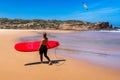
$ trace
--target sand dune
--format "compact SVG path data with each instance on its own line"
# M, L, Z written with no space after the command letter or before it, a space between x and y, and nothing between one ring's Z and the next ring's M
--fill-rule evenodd
M15 30L0 30L0 49L1 47L0 54L0 80L120 80L120 71L118 70L103 67L92 64L86 62L81 60L81 61L67 57L65 57L65 61L62 59L56 59L56 58L53 53L49 53L50 58L53 60L54 60L54 64L50 66L46 63L48 62L44 62L44 64L40 64L39 61L39 56L38 52L32 52L26 53L22 52L22 53L15 50L14 48L14 44L15 44L17 39L21 37L35 35L34 31L29 31L23 30L25 31ZM56 32L60 32L62 31L58 31ZM65 62L64 63L64 64L61 63ZM58 65L61 64L63 65ZM64 57L63 55L62 57Z

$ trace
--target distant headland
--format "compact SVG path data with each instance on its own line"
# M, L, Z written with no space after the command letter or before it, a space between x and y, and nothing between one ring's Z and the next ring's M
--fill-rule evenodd
M94 23L88 22L77 20L51 20L35 19L30 20L18 19L12 19L4 18L0 18L0 29L50 29L51 31L51 29L55 30L53 29L57 30L55 29L60 30L75 30L79 31L92 30L115 30L119 28L120 27L113 27L112 24L111 24L108 22L98 22Z

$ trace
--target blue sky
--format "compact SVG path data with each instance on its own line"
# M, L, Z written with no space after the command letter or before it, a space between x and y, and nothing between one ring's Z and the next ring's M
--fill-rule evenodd
M66 20L80 20L92 22L108 21L109 22L115 26L120 26L120 0L0 0L0 17L2 18L6 17L7 18L14 18L31 19L49 19ZM85 2L87 5L89 9L90 10L86 10L83 6L83 3L81 2Z

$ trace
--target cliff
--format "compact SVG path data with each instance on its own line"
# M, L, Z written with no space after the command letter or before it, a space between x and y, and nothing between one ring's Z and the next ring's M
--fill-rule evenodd
M54 29L69 30L80 30L78 31L87 30L107 30L105 29L110 30L114 29L112 25L109 24L109 22L101 22L95 23L85 22L77 20L68 20L64 21L60 20L44 20L38 19L28 20L16 19L0 18L0 29Z

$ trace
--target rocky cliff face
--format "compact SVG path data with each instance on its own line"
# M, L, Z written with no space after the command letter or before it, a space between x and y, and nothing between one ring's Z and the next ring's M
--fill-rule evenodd
M102 29L113 29L113 26L111 25L107 22L99 22L98 24L97 22L93 28L94 29L99 29L97 30Z
M86 30L110 30L114 29L112 25L111 25L107 22L100 22L98 23L93 23L79 24L74 24L76 25L68 24L61 24L59 28L65 30L81 30L79 31Z
M39 19L35 20L30 20L14 19L13 20L6 18L0 18L0 29L54 29L69 30L77 30L81 31L86 30L103 30L110 29L108 30L114 29L112 25L111 25L107 22L102 22L94 23L86 22L75 20L59 21L61 20L37 20Z

